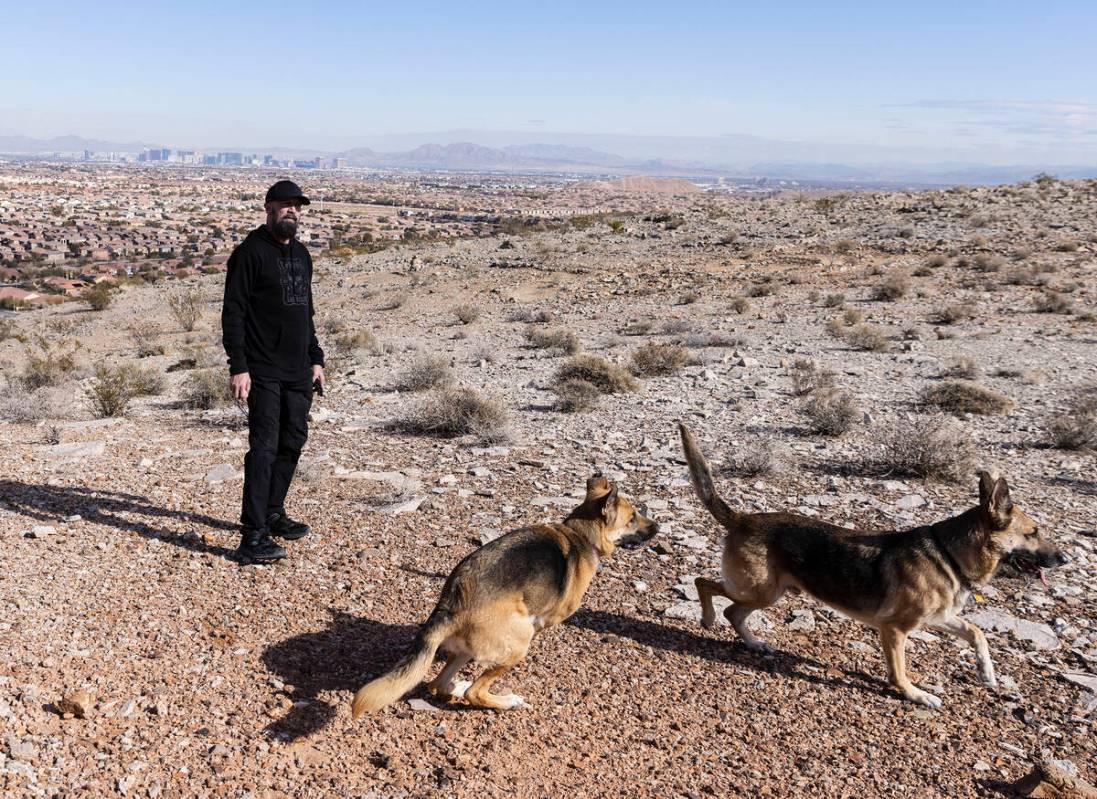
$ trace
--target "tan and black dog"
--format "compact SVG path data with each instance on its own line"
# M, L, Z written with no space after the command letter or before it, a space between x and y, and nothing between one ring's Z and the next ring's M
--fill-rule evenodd
M437 605L420 631L413 649L392 670L362 687L353 697L352 717L379 710L402 696L424 678L438 649L449 653L443 669L428 687L438 696L463 699L473 706L501 710L519 707L524 701L514 694L500 696L490 693L491 684L524 658L535 632L563 621L576 611L601 561L619 545L647 540L657 533L659 527L623 497L607 479L598 475L588 480L585 500L561 524L539 525L512 531L476 550L461 561L447 579ZM474 682L454 681L458 672L472 661L489 668Z
M785 591L802 590L835 609L880 631L889 680L906 698L936 709L942 700L910 683L905 668L905 644L909 632L928 625L964 640L974 648L983 683L994 689L997 683L984 633L958 616L973 589L988 582L1004 559L1043 577L1043 568L1065 563L1065 558L1041 538L1036 523L1011 501L1006 479L980 472L980 505L959 515L928 526L896 532L861 532L790 513L741 513L731 510L715 491L710 470L690 430L679 425L694 492L726 531L720 582L698 577L696 584L702 606L702 625L711 629L715 620L712 597L719 594L733 601L723 613L747 646L759 650L767 646L753 636L746 625L750 612L776 603Z

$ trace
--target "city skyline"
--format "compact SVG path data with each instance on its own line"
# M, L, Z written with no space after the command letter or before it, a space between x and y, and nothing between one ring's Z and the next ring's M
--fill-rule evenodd
M1097 10L1083 3L1051 3L1036 9L1020 3L922 4L916 10L867 8L851 3L789 3L763 10L694 2L670 9L646 3L518 8L489 2L462 9L427 2L399 9L325 2L303 17L289 4L188 5L185 9L141 8L106 2L92 15L77 15L72 4L48 2L11 10L7 18L13 68L0 77L4 99L0 135L46 138L68 134L212 151L293 149L335 152L361 146L387 150L410 149L452 131L484 146L605 140L604 150L630 157L667 157L683 141L724 141L734 148L783 148L806 160L1097 164L1097 94L1089 77L1097 71L1097 60L1088 44ZM650 142L645 152L625 153L612 142L632 138Z

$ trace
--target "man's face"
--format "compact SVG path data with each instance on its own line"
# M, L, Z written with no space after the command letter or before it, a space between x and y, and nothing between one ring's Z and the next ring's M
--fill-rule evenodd
M302 210L301 202L293 198L286 200L277 200L266 203L265 208L267 216L267 223L279 238L290 239L296 235L298 223Z

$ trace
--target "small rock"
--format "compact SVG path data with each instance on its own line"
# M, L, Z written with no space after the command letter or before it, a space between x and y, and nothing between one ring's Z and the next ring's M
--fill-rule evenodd
M1097 799L1097 788L1085 781L1081 777L1073 775L1063 768L1057 765L1055 761L1045 760L1034 767L1030 773L1012 785L1012 790L1016 795L1046 799Z
M204 477L205 481L212 484L215 484L243 478L243 472L238 470L233 466L229 464L219 464L211 469Z
M90 715L92 707L92 701L90 696L87 691L80 689L65 695L61 699L58 703L58 707L62 713L71 714L79 719L85 719Z
M925 498L920 495L914 494L910 494L901 498L894 503L899 508L908 510L920 507L926 504Z
M810 632L814 630L816 626L815 618L811 610L805 609L797 609L792 611L793 619L789 622L787 626L789 630L801 632Z
M437 712L439 709L434 705L422 699L417 698L408 699L408 706L414 711Z

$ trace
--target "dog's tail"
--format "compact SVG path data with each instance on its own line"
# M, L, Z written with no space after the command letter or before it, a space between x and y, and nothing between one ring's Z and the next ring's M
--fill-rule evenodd
M739 514L732 510L716 492L713 482L710 468L690 430L683 424L679 424L684 452L689 468L691 482L697 496L718 522L731 531L737 526Z
M369 682L356 692L352 705L352 718L356 720L364 713L373 713L397 700L422 680L430 666L437 650L453 628L453 618L449 611L437 606L420 631L412 650L387 673Z

